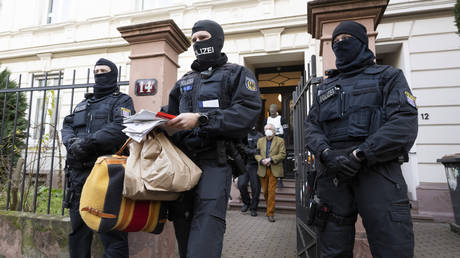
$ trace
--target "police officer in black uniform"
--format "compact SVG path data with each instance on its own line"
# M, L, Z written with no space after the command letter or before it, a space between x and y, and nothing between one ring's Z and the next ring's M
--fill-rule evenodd
M195 23L192 29L192 38L196 59L191 66L192 70L179 79L170 93L167 111L178 116L170 121L165 125L182 130L173 136L173 142L180 148L202 169L203 173L197 186L191 191L186 193L170 210L174 225L181 257L220 257L225 229L225 220L227 204L230 192L232 177L232 169L227 162L227 154L233 143L246 137L250 128L254 125L261 110L261 100L255 77L247 68L239 65L227 63L227 56L221 52L224 41L224 33L222 27L214 21L202 20Z
M312 203L316 215L314 219L319 231L319 248L321 257L353 257L353 250L357 212L361 215L373 257L413 257L414 237L406 184L399 165L408 158L408 152L416 139L418 126L415 98L412 94L401 70L384 65L376 65L374 61L375 57L368 47L368 39L365 27L357 22L346 21L339 24L333 32L332 46L336 59L337 70L328 72L329 76L318 88L317 96L306 121L306 145L319 159L319 174L317 178L317 188Z
M102 58L97 61L94 70L95 84L93 93L86 94L85 99L76 106L72 114L65 117L61 133L63 142L67 149L66 169L70 172L67 199L64 204L70 209L70 215L72 231L69 235L69 245L70 257L90 257L93 232L84 222L79 213L79 205L81 190L98 156L116 153L127 138L121 130L123 129L122 123L124 118L134 113L133 100L127 95L119 92L117 81L118 70L115 64L108 60ZM100 238L104 247L104 257L129 257L128 237L126 232L113 231L105 233L100 233Z
M251 212L251 216L257 216L257 210L259 201L259 197L261 189L259 178L257 174L258 166L257 160L253 157L258 153L257 146L257 142L259 138L264 136L253 127L248 135L247 143L244 147L244 151L246 155L246 172L238 177L238 188L240 192L243 203L242 212L246 212L249 208ZM251 191L252 199L250 196L248 190L248 185L249 181L251 186Z

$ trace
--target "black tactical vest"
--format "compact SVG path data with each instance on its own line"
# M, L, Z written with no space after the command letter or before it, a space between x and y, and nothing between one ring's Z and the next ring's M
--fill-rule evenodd
M362 72L352 77L346 77L340 74L338 76L327 79L319 86L316 99L319 105L319 121L327 137L332 145L338 142L349 142L355 144L364 141L367 137L375 132L384 123L383 102L382 89L384 85L383 78L383 72L390 67L386 66L373 65L367 68Z
M229 78L234 69L233 69L236 65L227 63L228 64L218 67L211 71L195 72L190 72L186 74L178 81L181 94L180 93L179 112L182 113L190 112L199 113L203 113L212 111L218 109L225 109L230 107L232 94Z
M92 98L86 99L78 104L75 108L73 117L72 126L78 138L84 137L99 130L106 124L112 122L113 117L112 116L114 106L118 100L123 94L116 92L98 99Z

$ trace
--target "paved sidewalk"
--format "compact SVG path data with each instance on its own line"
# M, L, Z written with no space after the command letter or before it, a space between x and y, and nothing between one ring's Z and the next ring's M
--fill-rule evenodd
M450 230L450 226L448 224L440 223L430 223L414 222L415 244L415 257L420 258L434 258L432 257L440 258L444 257L449 258L460 257L460 235L455 233Z
M238 258L242 257L247 258L296 258L296 227L295 220L296 218L294 214L275 214L276 222L272 223L268 221L264 212L259 212L258 217L251 217L249 211L244 214L237 210L228 210L227 215L227 227L224 239L222 258Z
M284 257L291 258L296 258L296 239L295 214L275 214L276 223L269 223L263 212L259 212L259 216L255 217L251 217L249 213L243 214L237 210L229 210L227 213L227 228L224 241L222 258L280 258ZM415 242L415 258L423 258L460 257L460 235L451 232L448 224L440 223L430 223L414 222Z

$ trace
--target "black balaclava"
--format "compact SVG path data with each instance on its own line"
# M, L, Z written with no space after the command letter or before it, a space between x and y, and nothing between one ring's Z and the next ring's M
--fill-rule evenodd
M368 40L366 28L362 25L356 22L350 21L343 21L334 30L332 37L332 48L336 57L336 66L339 71L343 73L346 73L359 71L372 64L374 64L375 57L373 53L368 47ZM334 44L334 39L341 34L348 34L352 36Z
M200 71L204 71L210 67L219 66L225 64L228 60L226 55L221 52L224 42L224 33L222 27L217 23L213 21L209 20L200 20L193 25L192 31L192 35L198 31L206 31L210 33L212 37L207 40L202 41L198 41L193 44L195 55L197 59L192 63L192 69Z
M95 66L100 65L107 65L111 70L110 72L101 74L95 74L94 76L95 80L94 93L96 98L100 98L107 95L112 93L118 90L117 81L118 74L118 70L115 64L107 59L101 58L96 62Z

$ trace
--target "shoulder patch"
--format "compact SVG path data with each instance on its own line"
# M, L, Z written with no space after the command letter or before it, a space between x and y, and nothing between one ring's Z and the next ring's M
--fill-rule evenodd
M416 97L412 95L409 91L404 91L405 96L406 94L406 99L409 105L414 106L412 107L416 108Z
M79 104L75 107L74 112L79 112L85 110L86 110L87 107L86 102L84 102Z
M131 110L127 108L121 107L121 115L125 118L129 117L131 114Z
M192 78L189 78L180 80L180 86L184 86L193 84L194 80L193 76Z
M250 91L257 91L257 88L255 80L249 77L246 77L246 81L245 82L246 88Z

